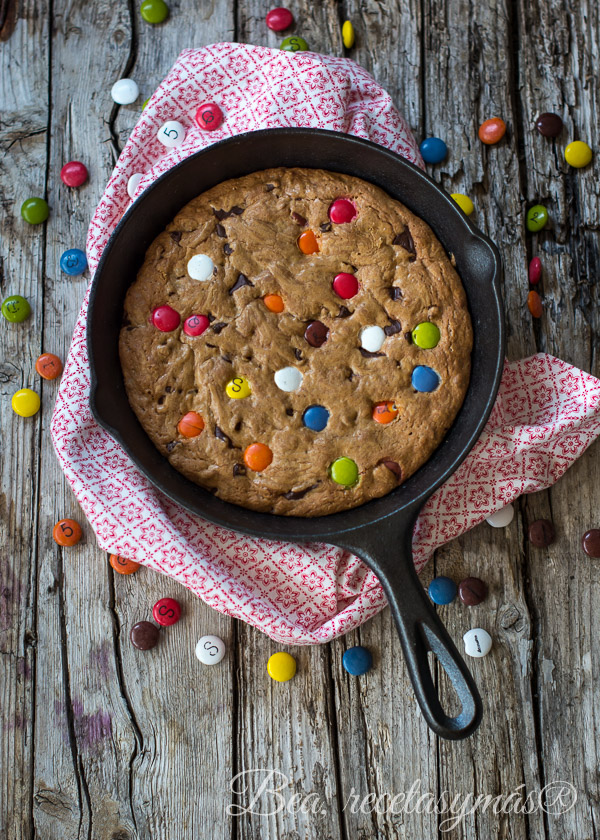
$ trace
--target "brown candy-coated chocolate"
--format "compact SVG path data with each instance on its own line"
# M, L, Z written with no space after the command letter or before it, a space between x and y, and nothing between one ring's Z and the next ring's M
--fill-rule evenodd
M481 579L474 577L469 577L460 582L458 589L459 598L466 606L475 606L482 602L487 596L488 589L486 584Z
M542 548L551 545L555 540L555 531L552 521L541 519L530 524L528 533L529 539L533 546Z
M562 131L563 127L563 120L556 114L547 112L540 114L537 120L535 126L538 132L543 136L550 138L558 137Z
M600 529L591 529L584 534L582 540L582 547L586 554L593 558L600 558Z
M152 623L147 621L142 621L137 623L131 628L130 635L130 641L135 647L141 650L148 650L154 648L158 642L160 632L158 627Z
M325 324L317 320L318 321L312 321L307 327L304 336L307 342L314 347L321 347L327 340L329 334L329 330Z

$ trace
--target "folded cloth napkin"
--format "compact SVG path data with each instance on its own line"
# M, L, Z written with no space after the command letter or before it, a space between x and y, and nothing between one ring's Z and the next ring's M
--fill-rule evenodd
M52 420L52 437L61 465L104 550L130 558L178 580L215 609L247 621L280 642L299 644L324 643L363 623L386 605L378 580L359 559L338 548L322 544L298 545L249 538L205 522L167 499L139 472L121 448L93 419L89 406L90 373L86 344L87 291L76 326ZM309 53L291 54L266 48L235 44L218 44L183 52L143 112L117 163L91 224L87 242L90 268L94 271L107 240L129 203L127 183L133 173L143 174L136 195L171 166L201 148L238 132L290 125L318 127L350 133L378 142L422 166L415 140L390 99L369 74L350 60ZM415 565L419 571L436 548L469 529L523 493L544 489L554 483L600 432L600 381L551 356L540 354L529 359L506 364L498 398L483 435L461 467L428 501L417 522L414 538ZM209 133L198 128L192 118L200 103L217 102L226 117L218 129ZM187 136L181 146L167 151L155 137L160 126L169 119L183 123Z

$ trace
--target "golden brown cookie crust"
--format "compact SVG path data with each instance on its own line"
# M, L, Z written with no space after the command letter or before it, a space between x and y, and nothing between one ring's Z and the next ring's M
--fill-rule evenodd
M189 203L149 248L143 265L126 296L124 325L120 337L120 355L129 401L148 435L174 468L226 501L259 511L310 517L353 508L398 487L397 470L382 462L399 464L402 482L418 469L440 444L465 397L469 381L472 331L464 290L455 269L428 225L377 187L357 178L322 170L276 168L221 183ZM335 483L328 475L330 464L341 455L353 459L359 467L359 482L349 489ZM265 443L273 452L272 464L260 473L244 467L243 452L253 442ZM430 320L440 328L441 339L434 349L420 349L409 339L413 327ZM171 333L160 332L149 320L154 309L167 303L181 314L181 326ZM360 330L367 325L380 325L388 334L378 356L361 353ZM432 393L417 393L410 383L415 366L428 365L440 375L440 386ZM358 212L355 220L346 224L330 224L328 206L338 197L350 197ZM209 255L215 266L213 277L203 283L188 277L187 262L198 253ZM332 279L340 272L354 273L361 285L357 296L343 301L332 289ZM330 412L327 428L316 433L302 425L303 410L316 403ZM291 394L278 389L274 372L290 365L303 373L301 388ZM177 432L177 423L189 410L199 413L206 423L203 433L187 439ZM182 329L184 319L195 313L208 315L213 323L200 337L188 337ZM391 399L399 409L398 418L386 426L372 420L373 405ZM315 319L329 327L328 341L313 348L304 337L306 326ZM248 398L232 400L224 388L234 376L246 377L253 391ZM297 237L308 228L316 233L320 250L311 256L300 253ZM269 311L261 298L269 294L281 295L286 309L280 314ZM241 274L253 285L239 284Z

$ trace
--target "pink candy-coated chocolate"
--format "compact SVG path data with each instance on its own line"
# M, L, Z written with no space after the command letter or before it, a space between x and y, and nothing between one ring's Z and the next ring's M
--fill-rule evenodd
M78 161L70 161L63 166L60 173L60 177L64 184L73 188L81 186L87 181L89 174L85 165Z
M169 332L174 330L179 326L181 319L179 313L168 305L158 306L153 312L151 320L154 326L162 332Z
M293 23L294 19L292 13L287 9L283 7L277 7L268 12L266 16L266 23L268 28L276 32L282 31L290 27Z
M352 274L343 272L336 275L333 281L333 289L340 298L345 299L349 299L356 295L359 289L359 284L357 278Z
M223 114L220 108L216 103L210 102L205 102L198 107L195 116L195 121L201 129L208 131L216 130L223 123Z
M210 323L208 317L202 314L198 315L195 314L190 316L184 321L183 330L185 334L191 337L195 337L199 336L209 327Z
M156 622L163 626L170 626L176 623L181 618L181 606L177 600L170 598L163 598L156 602L153 608L153 617Z
M540 282L542 275L542 265L541 261L538 257L534 257L530 262L528 271L529 281L532 285L536 285Z
M343 198L336 199L330 206L328 213L331 221L336 224L350 223L357 216L357 212L355 206L349 199Z

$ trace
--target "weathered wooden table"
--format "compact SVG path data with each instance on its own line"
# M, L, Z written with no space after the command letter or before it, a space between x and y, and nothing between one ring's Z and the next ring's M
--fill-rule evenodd
M42 349L65 356L88 277L69 279L57 267L63 249L83 245L88 221L140 106L116 107L109 88L121 76L135 77L145 100L183 48L225 39L277 46L280 39L264 27L265 0L170 0L171 18L158 28L142 22L136 1L3 0L0 4L1 292L25 294L33 304L33 317L23 325L0 325L1 442L0 681L0 837L10 840L249 838L431 838L596 838L600 829L599 782L600 721L593 688L600 668L600 565L584 556L578 544L583 531L600 523L595 491L600 482L600 447L594 445L551 491L521 498L511 527L498 531L482 526L438 552L425 574L479 575L490 584L490 599L470 611L448 606L440 610L455 640L471 625L487 626L496 640L491 655L471 664L485 699L485 721L472 739L457 744L439 741L429 733L416 708L391 619L387 612L330 646L296 649L300 673L283 688L266 677L265 662L277 646L259 632L215 613L174 583L145 570L130 579L114 575L88 528L81 546L63 552L51 539L53 522L66 515L83 518L55 459L48 428L57 383L39 383L33 364ZM568 139L582 138L598 149L600 7L594 0L483 0L475 5L464 0L292 1L297 30L315 50L342 55L340 22L350 17L358 35L350 54L388 88L419 138L434 132L446 138L452 155L434 174L448 190L472 195L479 225L499 244L504 259L509 358L546 350L598 376L599 160L582 172L567 170L560 151ZM128 644L128 629L158 597L174 594L185 603L186 619L154 655L140 655ZM450 829L425 801L391 799L410 790L436 797L446 790L462 799L483 794L506 796L505 814L481 808ZM511 792L532 793L561 780L572 784L578 800L515 813ZM526 308L526 265L537 252L545 266L543 318L534 324ZM227 642L229 658L217 669L199 667L193 644L204 633L217 633ZM340 665L342 652L356 642L374 650L377 664L364 679L349 678ZM40 389L44 409L30 421L12 415L9 397L24 385ZM525 535L530 520L553 517L560 537L548 550L532 550ZM52 209L48 225L31 228L20 219L19 204L30 195L46 195ZM535 239L524 237L524 208L536 199L548 205L553 225ZM546 142L531 129L536 115L545 110L559 111L567 124L559 143ZM506 118L507 141L489 150L476 139L478 123L494 114ZM79 190L67 190L58 178L61 165L74 157L89 164L91 183ZM235 783L247 792L236 800L230 782L241 771L253 771ZM280 788L280 799L266 790L251 804L259 784Z

